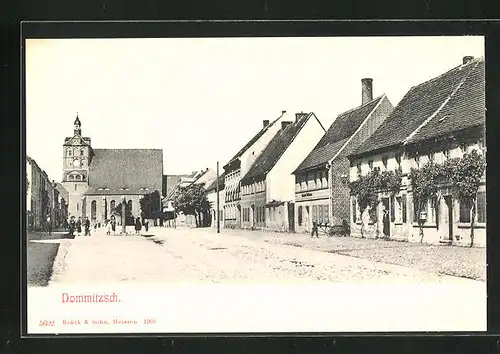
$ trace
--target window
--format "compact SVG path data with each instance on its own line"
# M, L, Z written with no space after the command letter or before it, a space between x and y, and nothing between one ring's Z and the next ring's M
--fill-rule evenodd
M80 155L83 156L84 155L84 151L82 148L80 151Z
M74 185L74 190L77 191L77 184Z
M391 222L395 222L395 198L391 198L390 209L390 218Z
M67 150L67 156L71 157L72 155L72 151L71 150Z
M81 178L81 176L80 175L76 175L75 178L75 180L79 181Z
M388 158L387 156L383 156L382 159L383 165L385 169L387 169L388 163Z
M79 203L77 203L76 206L76 210L79 211Z
M478 192L477 197L477 212L476 210L477 216L477 222L480 223L485 223L486 221L486 192Z
M399 153L395 155L395 159L397 164L398 169L401 170L401 157L402 159L401 153L400 155Z
M359 176L361 173L361 163L357 163L356 168L357 166L357 172Z
M467 148L468 148L467 144L461 144L460 147L462 154L468 153L467 152Z
M430 161L434 161L435 153L432 151L431 150L428 154L428 160Z
M414 201L414 205L413 203L414 209L414 222L418 222L419 220L419 212L417 204L415 200ZM422 212L424 212L426 213L428 209L428 203L424 203L424 206Z
M328 170L324 172L323 177L322 184L323 188L327 188L328 186L328 175L329 171Z
M302 218L303 218L302 212L303 212L302 208L304 207L300 206L298 208L298 225L301 226L302 226L302 222L303 222Z
M114 213L115 209L115 202L113 199L110 203L110 208L111 214Z
M316 188L321 188L322 186L322 178L323 172L318 172L316 175Z
M450 155L449 149L445 148L444 150L443 148L443 155L444 159L448 159Z
M352 200L352 218L354 223L356 223L357 219L357 201L355 197L353 197Z
M329 207L328 205L324 205L323 210L323 221L324 223L328 223L329 221Z
M73 181L74 180L74 176L73 175L69 175L68 177L70 181Z
M313 221L317 221L318 215L318 207L317 205L313 205L312 208L312 219Z
M318 222L321 223L323 222L323 205L319 205L318 208Z
M373 170L373 160L369 160L368 163L370 170Z
M459 222L464 223L470 223L471 221L471 209L468 203L460 201L460 211Z
M416 157L414 157L417 168L421 167L420 166L420 157L417 153L415 156Z

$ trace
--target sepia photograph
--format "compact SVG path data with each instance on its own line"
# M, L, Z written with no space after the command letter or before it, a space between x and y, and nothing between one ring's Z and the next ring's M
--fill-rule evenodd
M383 37L114 38L25 39L26 193L26 234L27 334L169 333L260 333L486 331L486 224L485 57L483 36L393 36Z

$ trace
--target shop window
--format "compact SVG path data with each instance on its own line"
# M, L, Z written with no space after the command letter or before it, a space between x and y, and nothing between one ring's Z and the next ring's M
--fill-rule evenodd
M313 205L312 208L312 221L317 221L318 217L318 207L317 205Z
M478 192L477 197L477 206L476 210L477 216L477 222L480 223L485 223L486 221L486 192Z
M300 206L298 208L298 225L301 226L302 226L303 220L302 220L303 218L303 214L302 216L303 211L302 208L304 207Z

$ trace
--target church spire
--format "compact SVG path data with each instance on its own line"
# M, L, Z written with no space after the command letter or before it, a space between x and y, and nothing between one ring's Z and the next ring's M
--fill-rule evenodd
M78 111L77 114L76 118L74 122L74 135L81 135L81 123L78 116Z

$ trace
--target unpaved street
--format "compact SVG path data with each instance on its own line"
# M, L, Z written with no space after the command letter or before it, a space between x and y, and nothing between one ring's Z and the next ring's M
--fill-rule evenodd
M245 283L308 282L361 283L371 282L384 283L400 283L437 282L465 284L476 281L461 278L431 274L407 267L392 265L336 254L297 247L274 244L265 240L214 233L214 229L180 229L154 228L149 230L150 236L106 236L102 230L89 237L77 237L73 240L62 240L55 262L51 284L111 282L133 282L167 284L178 282Z

